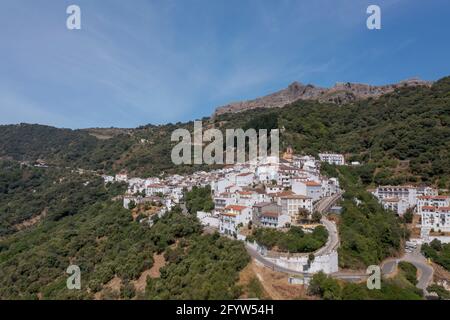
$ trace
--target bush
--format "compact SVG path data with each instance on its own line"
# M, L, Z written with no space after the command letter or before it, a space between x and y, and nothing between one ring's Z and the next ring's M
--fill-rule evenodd
M321 226L316 227L311 234L304 233L301 227L293 226L286 233L275 229L263 228L254 228L252 235L247 239L250 241L255 241L259 244L271 249L277 247L279 251L294 253L302 253L315 251L325 245L328 238L328 233L325 227Z

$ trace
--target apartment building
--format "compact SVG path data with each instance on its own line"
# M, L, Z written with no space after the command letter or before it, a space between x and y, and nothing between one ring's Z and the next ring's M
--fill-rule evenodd
M282 213L288 215L293 220L298 214L300 209L304 209L311 213L313 212L312 198L302 195L297 195L293 194L291 195L284 195L278 198L278 203L281 207Z
M326 162L333 165L345 165L345 159L343 155L342 154L330 153L319 153L319 157L321 162Z
M450 232L450 207L422 206L421 211L422 229L433 229L438 232Z
M449 207L450 205L450 196L420 196L418 197L417 198L417 214L421 214L424 207L437 207L435 208L444 207Z
M408 203L408 207L414 207L417 203L417 191L416 187L410 186L379 186L373 193L379 200L386 199L405 199Z

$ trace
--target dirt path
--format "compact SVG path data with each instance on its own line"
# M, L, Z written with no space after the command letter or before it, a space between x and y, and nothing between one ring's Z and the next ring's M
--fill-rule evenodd
M136 291L142 293L144 292L147 284L147 277L154 278L159 278L160 276L160 269L166 265L166 262L163 254L157 255L155 253L153 257L154 261L153 267L149 269L144 271L136 281L132 281Z
M40 214L29 219L22 221L22 222L15 225L14 224L14 228L18 231L20 231L33 226L40 222L42 219L46 217L48 212L48 208L45 208Z

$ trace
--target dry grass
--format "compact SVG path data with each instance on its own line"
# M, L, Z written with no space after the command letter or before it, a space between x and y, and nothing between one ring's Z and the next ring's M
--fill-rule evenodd
M305 287L302 285L293 285L288 283L288 275L268 269L253 260L245 269L243 269L240 274L239 285L243 286L244 290L244 293L241 298L247 298L246 288L253 277L256 277L260 282L263 288L263 298L267 299L280 300L303 299L311 299L311 297L307 296Z
M119 295L121 289L122 281L119 277L115 276L114 278L110 280L107 284L104 285L102 290L96 293L95 292L94 299L96 300L100 300L104 299L107 292L112 292L117 295Z
M448 282L450 282L450 272L445 269L441 266L433 262L432 265L432 266L434 270L434 274L433 279L434 277L434 282L446 280Z
M22 223L17 224L14 226L17 231L20 231L31 227L35 225L41 221L42 219L46 217L48 212L48 208L45 208L40 214L29 219L21 222Z

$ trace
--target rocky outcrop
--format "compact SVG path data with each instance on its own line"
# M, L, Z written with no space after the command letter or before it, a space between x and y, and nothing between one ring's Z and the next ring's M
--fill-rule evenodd
M422 86L431 86L432 82L415 79L409 79L398 83L380 86L374 86L365 84L353 83L337 83L333 88L327 88L317 87L310 84L305 85L298 82L291 83L287 88L282 90L257 99L233 103L217 108L215 114L216 115L227 113L234 113L257 108L278 108L299 100L316 100L323 103L331 103L340 104L371 97L376 98L384 94L392 92L396 89L401 87Z

